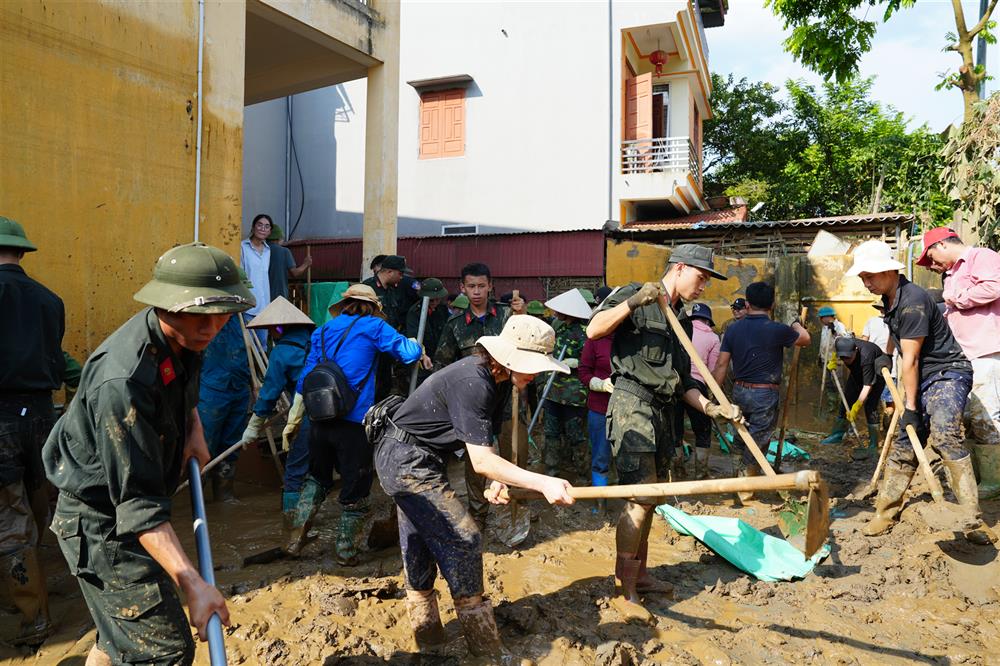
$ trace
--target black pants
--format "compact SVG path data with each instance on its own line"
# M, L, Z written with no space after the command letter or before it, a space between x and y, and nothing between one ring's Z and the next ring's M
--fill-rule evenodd
M685 413L690 421L695 440L695 447L700 448L710 448L712 419L696 408L688 404L681 397L675 407L675 428L678 442L682 441L684 432L684 419ZM694 380L698 385L700 391L703 395L708 396L708 386L700 381Z
M311 421L309 449L309 474L328 491L333 487L332 471L336 470L343 480L338 502L345 505L353 504L369 496L373 479L373 460L372 447L369 443L362 424L339 419L328 421Z
M866 423L880 423L880 410L881 396L885 387L885 383L883 377L878 377L873 385L865 402L863 408L866 418ZM846 402L852 407L860 395L862 388L853 377L849 375L844 389ZM839 414L842 418L847 415L842 404L840 405Z

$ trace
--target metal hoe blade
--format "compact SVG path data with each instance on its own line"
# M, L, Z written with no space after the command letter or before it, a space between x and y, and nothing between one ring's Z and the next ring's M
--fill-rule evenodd
M808 504L804 554L808 558L817 552L827 540L830 526L829 493L828 487L825 481L820 480L810 488Z

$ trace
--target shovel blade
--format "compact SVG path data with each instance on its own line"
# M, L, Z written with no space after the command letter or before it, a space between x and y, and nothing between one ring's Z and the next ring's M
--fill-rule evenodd
M808 559L821 548L828 538L830 523L829 492L825 481L820 480L817 484L810 489L807 514L805 547L804 554Z
M497 528L495 534L499 541L510 548L516 547L525 541L530 531L531 519L529 511L518 506L516 501L512 501L506 510L500 514Z

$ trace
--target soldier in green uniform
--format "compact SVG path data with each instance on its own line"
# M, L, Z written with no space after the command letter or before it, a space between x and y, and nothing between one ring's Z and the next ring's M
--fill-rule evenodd
M708 401L690 375L690 361L657 302L663 295L675 312L681 312L682 300L698 299L711 277L727 278L714 269L712 249L683 243L673 250L667 269L661 280L643 284L633 283L615 291L604 300L587 327L588 338L597 339L614 334L611 363L614 388L608 408L607 433L621 485L659 481L657 457L674 445L672 419L673 405L679 398L710 416L734 420L741 419L738 409L726 410ZM671 586L650 575L646 569L649 532L656 498L635 498L628 501L618 521L616 536L617 556L615 574L620 586L612 604L629 620L650 622L652 617L641 605L640 593L670 592Z
M553 327L556 333L555 354L562 354L562 360L571 370L570 375L557 374L542 406L544 413L544 436L545 440L544 459L547 476L558 476L563 472L574 471L585 479L589 479L589 447L587 443L587 387L580 381L577 371L586 337L585 323L589 318L591 310L580 290L572 289L549 300L544 305L555 313Z
M169 521L173 496L188 458L195 457L203 466L210 458L198 413L200 355L233 314L253 307L253 295L242 283L236 263L222 251L198 242L169 249L157 262L151 279L133 298L148 305L107 338L86 362L76 398L54 428L42 450L46 474L59 491L52 527L70 570L77 579L97 629L97 640L87 664L122 663L191 664L195 646L177 589L184 591L191 623L205 641L207 621L216 612L228 626L228 609L220 592L204 580L184 552Z
M406 314L406 324L404 334L408 337L416 339L419 332L420 317L423 297L430 298L424 336L422 342L425 352L429 357L433 358L443 330L449 318L449 313L444 301L449 294L440 279L434 278L427 278L422 281L418 294L420 300L412 305ZM431 373L421 368L418 374L418 383L422 383ZM407 388L409 380L409 372L407 372Z
M409 303L408 297L401 285L406 267L405 259L399 255L378 256L372 263L373 277L367 279L362 282L374 290L382 306L382 311L389 324L398 331L403 332ZM393 393L406 394L402 387L402 379L397 381L393 378L401 376L402 371L396 367L394 360L391 356L380 353L378 357L378 366L376 372L376 389L375 398L377 402Z

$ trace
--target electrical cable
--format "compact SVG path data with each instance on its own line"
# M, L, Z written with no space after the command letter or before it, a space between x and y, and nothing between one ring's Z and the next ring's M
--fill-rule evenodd
M304 180L296 148L294 136L294 129L290 113L286 105L286 120L288 124L292 155L296 168L300 184L300 209L296 218L295 222L288 231L288 240L292 240L294 234L303 216L305 199L304 192Z

